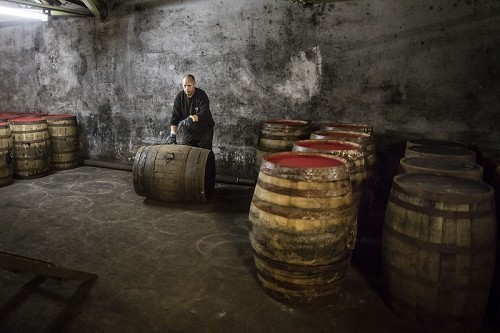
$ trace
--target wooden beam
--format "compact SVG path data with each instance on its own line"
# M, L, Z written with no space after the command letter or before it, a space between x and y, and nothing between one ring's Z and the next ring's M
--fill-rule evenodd
M93 16L93 13L89 11L75 9L71 9L57 6L53 6L44 4L37 3L23 0L5 0L5 1L24 5L34 7L45 9L51 11L55 11L62 12L75 15L82 16L90 17Z
M85 281L95 279L98 277L96 274L77 270L70 269L45 261L11 253L0 251L0 268L11 271L29 272L48 277L69 280L81 280Z
M83 2L96 18L100 21L102 21L106 16L100 3L99 0L82 0Z

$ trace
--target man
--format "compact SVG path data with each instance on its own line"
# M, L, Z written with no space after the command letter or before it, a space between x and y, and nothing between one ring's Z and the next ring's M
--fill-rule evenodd
M188 74L184 76L182 81L183 91L179 92L174 101L173 111L170 120L171 129L166 144L183 144L211 150L213 138L213 128L215 124L213 120L209 105L209 99L206 93L201 89L196 87L194 75Z

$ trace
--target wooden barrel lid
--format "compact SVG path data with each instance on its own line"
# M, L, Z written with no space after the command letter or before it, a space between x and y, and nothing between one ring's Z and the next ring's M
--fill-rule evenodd
M452 141L437 139L427 139L423 138L425 139L411 139L407 140L407 147L420 146L442 146L447 147L462 148L466 148L466 146L464 143Z
M460 203L472 203L483 202L486 198L490 199L493 195L493 188L489 185L482 182L468 179L439 175L412 173L410 174L404 174L395 176L392 185L395 189L400 190L410 195L414 195L426 200L434 200L443 202Z
M431 170L448 171L471 171L480 170L481 166L477 164L473 163L469 163L464 161L445 157L441 158L423 157L407 157L400 160L408 165Z
M296 146L317 151L338 151L343 150L362 149L362 146L358 144L345 141L335 140L300 140L294 143Z
M364 141L368 139L370 139L370 135L366 133L357 132L341 131L336 131L321 130L317 131L313 131L311 135L311 139L352 139L358 141Z
M344 130L360 132L371 134L373 133L373 127L370 125L354 123L327 123L321 126L321 130Z
M291 152L271 153L264 156L260 168L260 172L280 178L303 181L331 181L341 179L349 179L349 173L347 169L347 162L344 158L332 155L318 153L296 152Z
M476 159L476 155L474 151L462 148L451 147L441 146L413 146L406 149L405 157L414 157L418 156L427 157L449 157L459 159L473 163L474 163Z
M267 161L283 167L300 168L319 168L336 167L341 165L345 163L338 159L328 157L330 156L315 154L298 154L292 153L286 152L288 153L276 154L272 154L263 158Z

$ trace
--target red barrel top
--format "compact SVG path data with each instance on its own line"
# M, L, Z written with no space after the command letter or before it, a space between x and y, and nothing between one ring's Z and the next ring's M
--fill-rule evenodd
M30 123L41 122L46 121L45 118L41 117L17 117L9 120L10 122L15 123Z
M278 165L284 167L309 168L319 168L334 167L339 166L344 164L339 160L332 157L332 158L326 156L311 154L298 154L291 152L288 154L283 153L277 154L272 154L265 157L266 160L270 162Z

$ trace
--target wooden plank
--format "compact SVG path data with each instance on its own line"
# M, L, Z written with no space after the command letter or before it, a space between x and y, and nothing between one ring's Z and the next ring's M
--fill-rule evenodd
M12 271L16 271L29 272L53 278L56 278L68 280L81 280L85 281L97 278L96 274L70 269L45 261L37 259L6 252L0 251L0 268Z

